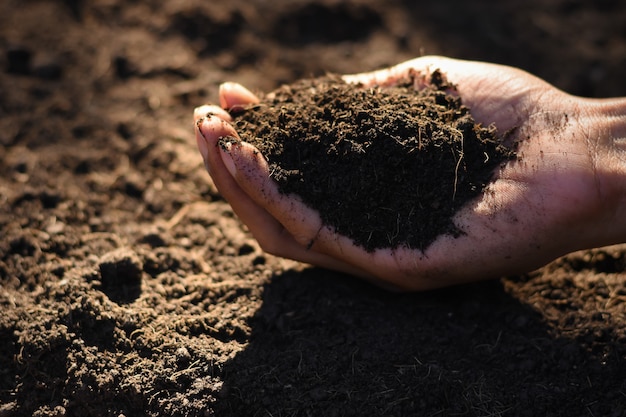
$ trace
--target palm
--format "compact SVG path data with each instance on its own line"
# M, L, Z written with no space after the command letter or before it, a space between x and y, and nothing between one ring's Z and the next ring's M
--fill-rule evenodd
M455 224L465 233L458 238L442 235L424 252L402 248L381 249L371 253L356 246L346 237L337 235L322 224L318 213L307 207L295 196L282 196L267 175L267 163L248 145L223 153L215 147L216 137L236 134L228 122L229 115L211 107L218 118L200 119L197 139L215 183L264 248L278 255L352 273L406 289L426 289L531 269L577 247L571 242L580 242L587 231L571 226L578 224L581 216L590 216L598 203L594 167L587 140L581 137L576 122L583 116L578 108L576 99L521 71L496 65L458 61L434 57L418 59L388 70L344 77L347 81L365 84L389 85L411 68L423 73L439 69L458 87L458 92L476 120L485 125L494 124L500 132L509 132L509 140L517 140L519 159L504 166L482 196L461 210L455 217ZM223 92L221 101L228 107L253 98ZM197 112L198 118L208 112L205 108Z

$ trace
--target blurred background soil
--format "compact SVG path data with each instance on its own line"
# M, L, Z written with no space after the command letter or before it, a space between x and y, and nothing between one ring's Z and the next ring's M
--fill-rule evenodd
M427 293L403 295L385 293L351 277L265 255L213 187L194 144L191 116L193 106L216 101L219 82L233 79L261 92L306 76L373 70L424 54L438 54L518 66L571 93L591 97L626 96L626 8L619 0L436 1L328 0L132 1L110 0L2 0L0 8L0 416L500 416L626 416L626 245L574 253L530 274Z

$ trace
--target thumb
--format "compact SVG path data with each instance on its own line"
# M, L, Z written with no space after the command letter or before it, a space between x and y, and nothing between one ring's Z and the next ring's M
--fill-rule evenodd
M238 111L251 104L256 104L260 102L259 97L240 84L233 82L225 82L219 86L219 99L221 107L230 111Z

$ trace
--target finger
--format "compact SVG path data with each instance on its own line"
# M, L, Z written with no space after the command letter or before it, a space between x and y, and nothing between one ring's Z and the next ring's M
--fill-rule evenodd
M196 137L200 151L204 158L209 172L222 196L230 203L233 209L245 224L259 236L270 236L283 234L283 224L264 209L265 205L270 205L281 219L297 229L294 225L306 222L305 214L301 210L298 218L292 216L288 222L284 215L284 211L294 211L288 205L288 200L278 192L275 184L270 180L266 161L258 154L259 160L254 162L247 161L244 169L236 169L233 159L229 154L233 153L233 146L228 142L224 142L220 145L220 139L228 138L232 141L240 141L238 134L231 125L214 116L198 120L197 124ZM271 204L272 196L281 200L283 212L278 212L279 208ZM255 148L244 142L238 142L249 151L258 153ZM236 153L243 158L252 158L240 152Z
M263 207L285 227L301 246L310 247L322 225L321 219L317 211L310 208L303 203L299 196L292 194L287 195L280 192L275 181L271 179L268 163L258 150L248 143L236 140L223 141L220 151L224 164L242 189L258 204Z
M223 161L219 149L219 138L228 137L238 138L237 133L231 125L215 116L210 116L197 120L196 137L199 149L205 161L205 165L221 195L227 200L235 212L248 227L255 236L277 236L282 234L282 225L245 193L238 184Z
M252 92L240 84L232 82L227 82L220 85L219 90L219 101L222 108L232 111L237 111L250 104L256 104L260 102L260 99Z
M199 119L213 115L218 117L223 120L227 122L231 122L232 118L228 112L220 107L215 105L203 105L194 109L194 122L197 122Z
M394 66L387 68L370 72L344 75L342 78L345 82L363 85L365 87L380 86L384 87L394 85L411 74L418 75L416 78L416 87L420 88L427 85L426 76L443 65L449 65L450 60L446 58L433 56L422 57L403 62Z
M279 256L363 277L376 282L375 278L361 269L348 264L325 254L313 251L299 243L273 216L251 199L248 195L239 185L222 159L218 142L220 138L227 137L238 138L237 134L233 127L216 116L202 118L197 121L196 137L200 151L212 177L221 194L230 204L234 211L266 252Z

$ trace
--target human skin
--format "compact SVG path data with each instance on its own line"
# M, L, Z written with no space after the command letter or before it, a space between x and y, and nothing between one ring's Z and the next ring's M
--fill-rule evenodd
M458 93L476 121L486 126L493 124L501 134L507 131L506 140L517 143L517 158L501 166L482 194L458 211L452 221L462 232L461 236L441 235L423 251L401 247L380 249L368 252L322 223L318 212L306 206L298 196L281 194L270 176L266 160L251 144L234 141L219 147L218 139L227 136L238 138L230 113L239 107L258 102L259 98L239 84L225 82L220 89L220 106L206 105L195 109L197 143L209 173L220 192L267 253L363 277L386 288L413 291L430 289L531 271L560 256L576 250L626 242L626 98L591 99L572 96L519 69L493 64L430 56L415 59L384 70L344 76L344 80L360 88L377 85L383 87L392 85L411 71L424 79L435 70L440 70L457 88Z

